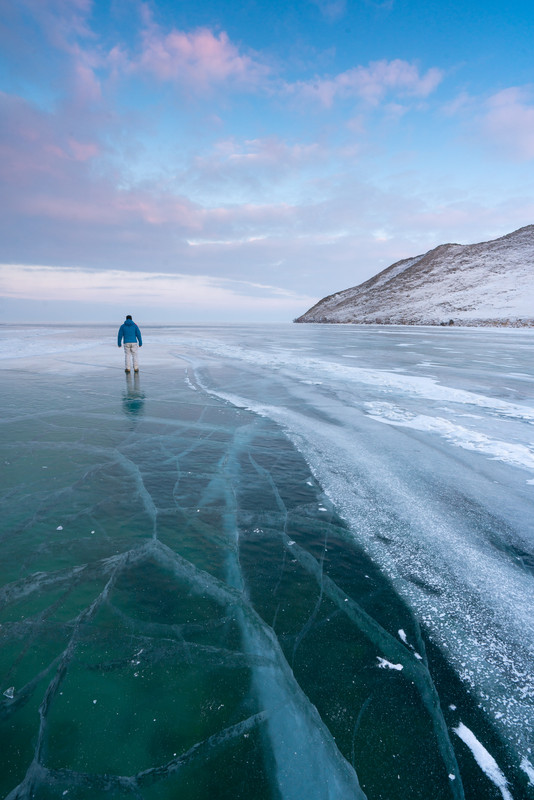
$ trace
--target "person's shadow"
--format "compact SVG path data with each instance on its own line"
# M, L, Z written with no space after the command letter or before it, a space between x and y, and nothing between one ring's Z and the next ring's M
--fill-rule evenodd
M124 413L133 420L137 419L143 412L144 402L145 396L141 389L139 373L134 373L133 378L131 374L126 374L126 389L123 395L122 404Z

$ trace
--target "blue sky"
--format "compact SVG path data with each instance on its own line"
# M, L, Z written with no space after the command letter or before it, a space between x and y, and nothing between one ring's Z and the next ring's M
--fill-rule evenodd
M301 0L297 2L263 0L183 2L120 0L0 0L0 164L3 213L0 217L0 317L7 322L114 321L131 312L139 322L290 321L322 296L360 283L392 263L449 241L468 243L495 238L534 221L534 81L532 40L534 8L530 2L436 2L432 0Z

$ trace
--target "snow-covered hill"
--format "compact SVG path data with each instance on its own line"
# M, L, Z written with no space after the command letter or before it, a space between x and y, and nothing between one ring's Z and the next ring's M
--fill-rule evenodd
M449 244L441 245L425 254L397 262L362 284L336 293L324 298L295 321L300 322L398 324L455 324L475 326L497 325L534 326L534 225L530 225L493 241L470 245Z

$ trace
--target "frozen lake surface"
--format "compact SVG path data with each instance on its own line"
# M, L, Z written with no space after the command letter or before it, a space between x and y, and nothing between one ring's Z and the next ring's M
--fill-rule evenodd
M289 325L142 327L141 375L125 376L115 328L0 326L3 473L0 578L0 796L4 798L103 798L275 800L429 800L449 798L521 800L534 797L534 331L519 330Z

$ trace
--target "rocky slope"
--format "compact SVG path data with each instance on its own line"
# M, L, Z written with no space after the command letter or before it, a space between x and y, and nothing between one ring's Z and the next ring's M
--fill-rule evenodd
M530 225L493 241L470 245L448 244L439 246L425 254L397 262L362 284L336 293L324 298L295 321L304 322L390 324L455 324L476 326L495 325L528 326L534 325L534 225Z

